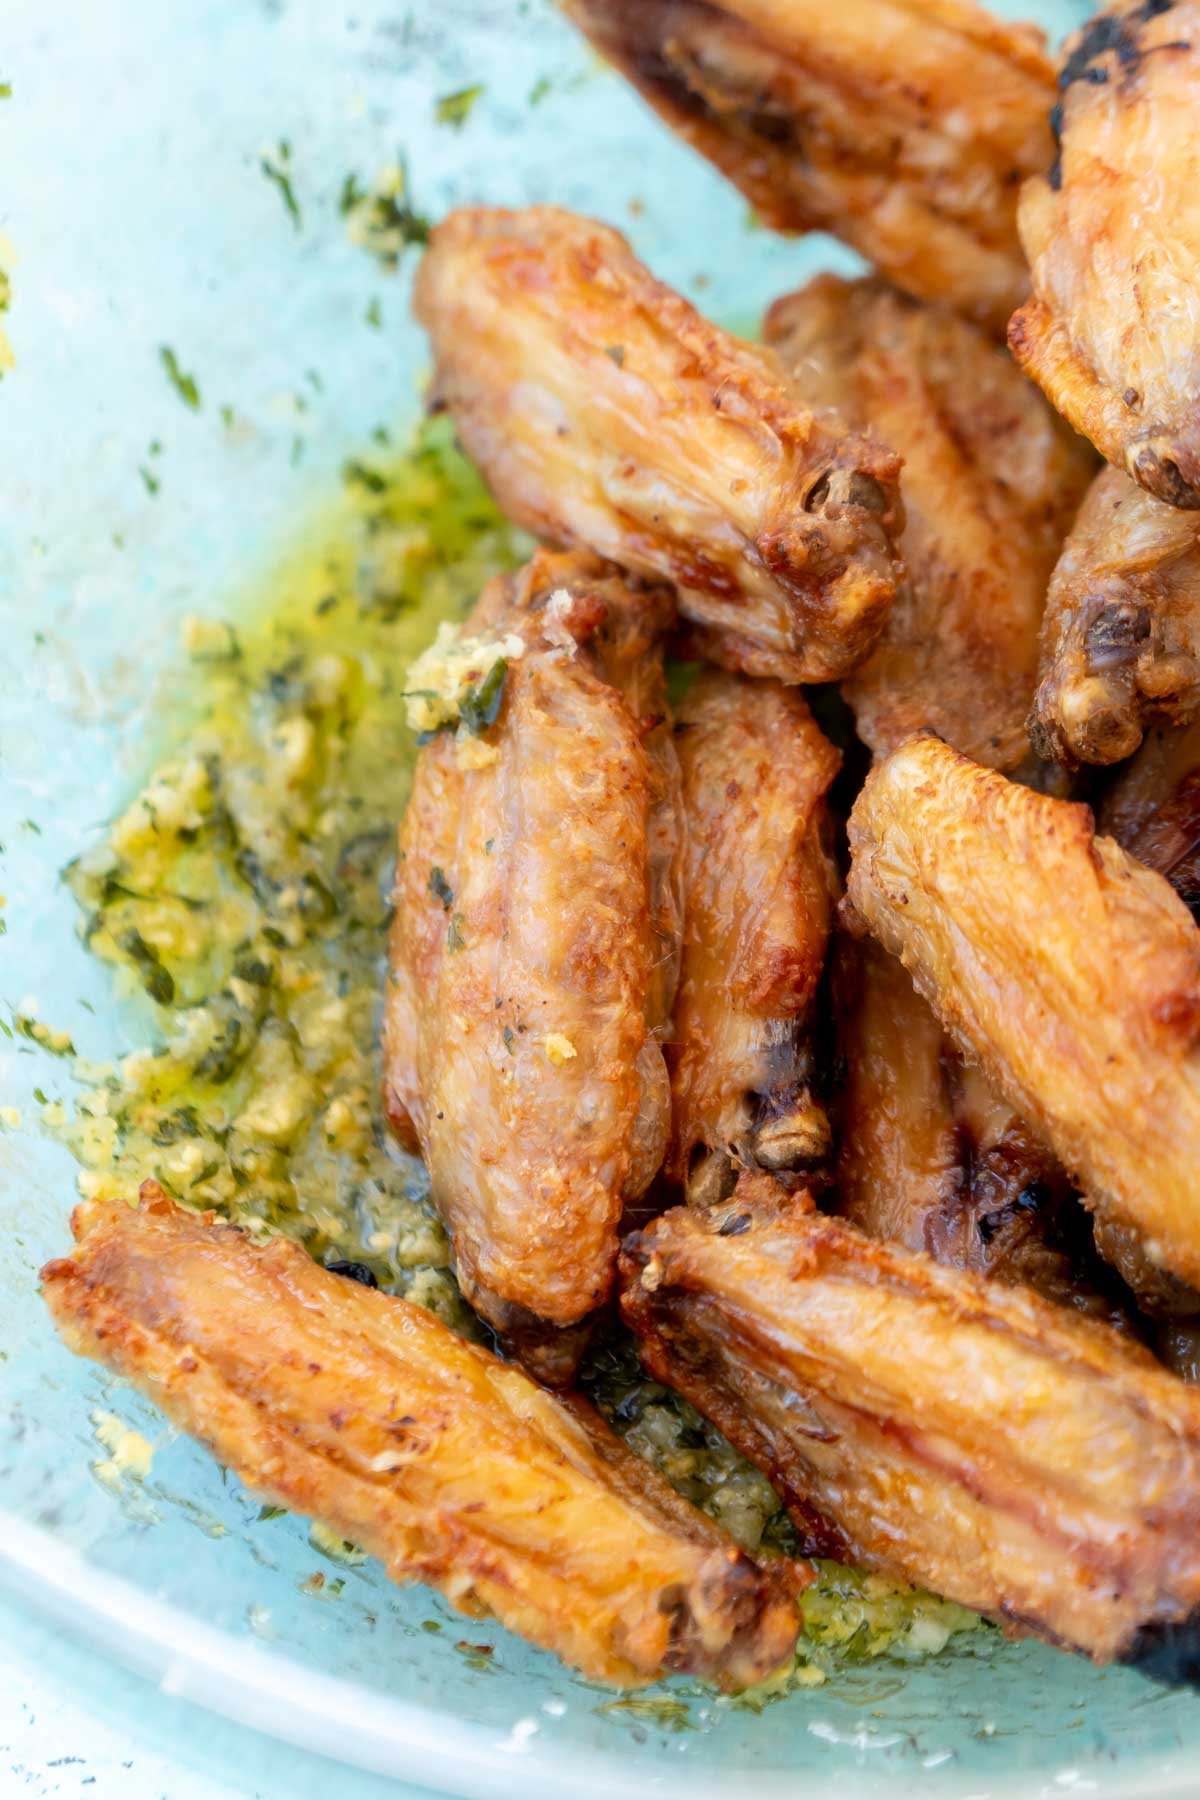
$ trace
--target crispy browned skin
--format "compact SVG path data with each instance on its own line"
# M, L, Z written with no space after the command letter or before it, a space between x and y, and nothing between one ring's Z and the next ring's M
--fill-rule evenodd
M663 699L661 634L674 612L663 590L635 590L593 557L538 557L521 576L494 583L467 626L472 633L516 630L528 648L509 668L500 715L483 740L499 753L487 767L461 769L453 740L445 732L422 750L400 839L384 1046L385 1104L401 1136L418 1144L428 1164L433 1197L451 1229L456 1272L471 1303L551 1380L570 1378L572 1345L538 1329L576 1325L604 1300L612 1281L622 1205L644 1191L661 1163L669 1128L670 1094L662 1048L673 997L680 920L678 777ZM658 709L635 718L626 698Z
M1114 763L1138 748L1148 721L1157 718L1182 723L1200 709L1200 519L1147 494L1118 469L1108 468L1097 477L1076 519L1050 583L1042 629L1041 672L1030 727L1037 753L1072 766L1080 762Z
M902 965L871 940L838 936L834 989L841 1079L837 1107L837 1212L871 1237L927 1253L940 1263L1033 1289L1049 1299L1124 1326L1126 1309L1092 1253L1087 1218L1074 1201L1060 1166L976 1068L960 1059Z
M901 958L946 1029L1078 1181L1099 1219L1134 1232L1150 1262L1194 1285L1200 1282L1200 1053L1200 931L1165 879L1136 863L1111 839L1096 836L1088 808L1044 797L977 766L929 736L901 748L870 774L851 815L847 916Z
M803 0L559 0L566 11L674 129L736 183L765 222L783 231L828 230L851 244L895 283L923 298L944 301L1001 334L1011 309L1028 293L1029 277L1017 240L1016 205L1020 181L1048 167L1053 149L1049 118L1054 96L1053 69L1036 29L1006 24L965 0L849 0L838 6Z
M1200 896L1200 724L1200 720L1184 727L1161 726L1150 730L1138 751L1105 794L1099 817L1100 828L1146 867L1164 876L1196 917ZM1096 1245L1136 1294L1142 1309L1164 1321L1155 1342L1170 1367L1189 1354L1190 1334L1200 1328L1187 1320L1200 1311L1200 1292L1156 1265L1146 1255L1138 1235L1115 1220L1097 1223Z
M414 307L431 338L436 362L431 404L450 409L466 447L510 516L550 542L587 547L644 576L674 582L704 654L730 667L794 682L836 679L869 649L885 621L897 581L891 542L901 523L895 456L828 417L816 418L771 351L742 342L708 323L680 296L653 279L618 232L552 207L519 210L461 209L437 226L417 277Z
M1026 720L1036 680L1039 634L1047 582L1094 465L1091 449L1062 423L1003 351L978 327L942 308L913 301L877 279L850 281L824 274L771 306L763 330L814 405L832 404L854 429L868 426L902 456L906 523L900 546L907 573L877 646L843 684L860 735L876 754L886 754L915 731L930 728L977 761L1008 770L1029 756Z
M838 881L828 846L831 829L824 797L840 766L840 756L820 731L800 694L779 684L713 671L702 674L677 710L676 737L682 771L687 840L683 963L670 1050L674 1127L666 1172L698 1202L727 1196L739 1167L808 1168L826 1158L831 1143L824 1108L812 1090L811 1015L825 956Z
M459 1338L425 1309L329 1273L284 1239L257 1246L239 1231L173 1205L158 1190L135 1210L120 1203L77 1208L72 1222L79 1247L42 1271L43 1294L67 1346L129 1379L257 1493L320 1522L381 1559L393 1581L427 1581L464 1613L487 1614L596 1679L628 1686L670 1669L690 1669L734 1688L763 1677L786 1656L797 1631L792 1592L804 1579L793 1564L762 1571L620 1442L586 1401L552 1397L522 1372Z
M760 1176L744 1176L733 1199L711 1209L676 1209L627 1242L622 1259L623 1309L649 1370L682 1392L770 1476L805 1534L822 1518L837 1533L844 1556L941 1592L1014 1628L1081 1649L1100 1662L1139 1655L1145 1629L1182 1627L1200 1603L1200 1397L1104 1325L1070 1314L1023 1289L1000 1286L865 1236Z
M1100 827L1140 862L1164 875L1195 915L1200 904L1200 720L1184 728L1162 727L1153 729L1104 797L1099 814Z
M1064 47L1056 113L1061 149L1048 175L1039 173L1022 191L1018 225L1033 276L1033 296L1012 318L1008 337L1015 354L1064 416L1093 441L1107 459L1163 501L1179 507L1200 508L1200 317L1195 272L1200 257L1200 141L1194 124L1200 101L1200 0L1119 0L1096 14Z

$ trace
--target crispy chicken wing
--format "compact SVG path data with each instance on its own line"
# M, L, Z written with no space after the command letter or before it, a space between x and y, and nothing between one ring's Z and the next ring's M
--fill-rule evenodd
M907 571L879 643L843 684L860 735L876 754L884 755L917 730L930 728L977 761L1006 770L1018 766L1029 754L1026 720L1036 679L1039 629L1050 572L1095 464L1089 447L1065 426L1003 351L976 326L945 310L907 299L877 279L850 281L824 274L769 309L764 332L813 404L835 406L853 429L870 428L902 456L906 523L900 546Z
M927 1253L939 1263L1031 1288L1049 1299L1123 1326L1127 1316L1121 1297L1092 1252L1089 1226L1059 1165L975 1066L961 1060L900 962L871 941L839 936L834 987L841 1080L836 1114L838 1213L871 1237Z
M1200 709L1200 519L1151 497L1117 469L1108 468L1094 481L1068 538L1050 584L1042 630L1041 677L1029 726L1038 754L1067 764L1116 762L1130 755L1141 741L1147 720L1157 717L1181 723Z
M1055 118L1060 150L1048 174L1039 173L1023 188L1019 214L1020 235L1033 273L1033 296L1011 319L1009 341L1018 358L1066 418L1093 441L1105 457L1161 500L1179 507L1200 508L1200 292L1195 277L1200 254L1200 138L1194 125L1200 101L1200 0L1116 0L1093 17L1065 46Z
M823 1160L829 1151L828 1121L812 1088L811 1015L827 944L838 881L829 848L831 829L824 797L840 766L839 754L820 731L798 691L713 670L702 674L677 710L676 737L681 764L687 835L683 964L669 1055L673 1098L673 1132L666 1172L697 1202L722 1198L732 1189L737 1167L806 1168Z
M1100 827L1140 862L1164 876L1196 916L1200 905L1200 720L1183 728L1163 727L1153 729L1104 797L1100 811Z
M786 1197L766 1175L743 1176L732 1199L713 1209L676 1209L627 1242L622 1258L623 1308L650 1372L680 1390L771 1478L810 1542L975 1607L1018 1633L1032 1632L1105 1661L1120 1658L1161 1667L1167 1650L1193 1679L1200 1670L1193 1619L1200 1607L1200 1397L1107 1327L1065 1312L1024 1289L1004 1287L865 1236L815 1211L808 1196Z
M451 410L464 443L510 516L547 540L589 547L639 574L673 581L704 654L728 666L793 682L835 679L865 653L883 625L896 585L892 540L901 523L895 457L811 410L770 351L743 343L704 321L686 301L651 277L616 231L551 207L520 210L462 209L437 226L417 278L414 309L432 339L436 366L431 403Z
M1038 795L977 766L930 736L899 749L869 776L849 819L852 863L847 892L848 915L903 961L945 1027L1081 1185L1102 1229L1117 1225L1135 1234L1149 1262L1192 1284L1200 1283L1200 1052L1200 932L1165 879L1136 863L1111 839L1096 836L1088 808Z
M660 1166L669 1129L670 1093L661 1044L673 1002L679 926L678 772L664 714L661 633L673 610L664 590L635 590L593 557L537 557L520 578L502 580L485 596L468 629L516 632L526 651L509 663L496 722L466 748L444 732L422 750L400 841L384 1043L385 1087L389 1117L427 1159L433 1196L451 1229L456 1271L469 1301L550 1380L570 1377L573 1347L545 1329L575 1325L604 1300L612 1280L621 1207L644 1190ZM654 708L636 719L625 698Z
M117 1203L76 1208L76 1251L42 1270L43 1294L67 1346L130 1380L256 1492L316 1520L380 1558L392 1580L428 1582L466 1614L487 1614L595 1679L629 1686L671 1669L690 1669L734 1688L763 1677L787 1655L796 1631L791 1564L761 1570L618 1440L586 1401L552 1397L517 1368L462 1340L424 1309L332 1274L284 1239L257 1246L236 1229L174 1205L150 1182L139 1210Z
M1020 180L1049 166L1053 149L1049 118L1054 95L1053 69L1038 31L1001 22L967 0L847 0L835 7L808 0L561 0L565 10L676 131L736 183L765 222L783 231L827 230L846 240L900 286L926 299L943 300L1001 334L1010 311L1028 293L1029 279L1017 239L1016 208Z

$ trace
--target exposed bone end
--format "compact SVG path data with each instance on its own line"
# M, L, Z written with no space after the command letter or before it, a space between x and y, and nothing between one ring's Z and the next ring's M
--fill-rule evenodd
M812 1099L806 1099L791 1110L764 1122L757 1131L754 1142L754 1158L760 1166L773 1172L812 1167L827 1159L832 1147L832 1135L825 1109Z
M1141 440L1131 445L1127 455L1127 466L1130 474L1144 489L1169 505L1189 510L1200 509L1200 464L1195 447L1165 436Z
M712 1149L701 1155L689 1173L686 1188L687 1205L702 1208L718 1204L732 1194L737 1181L738 1169L731 1155L726 1150Z
M1135 708L1131 704L1127 681L1114 676L1094 674L1064 683L1058 698L1058 714L1063 735L1071 752L1082 761L1106 764L1123 760L1136 750L1142 739L1142 727Z

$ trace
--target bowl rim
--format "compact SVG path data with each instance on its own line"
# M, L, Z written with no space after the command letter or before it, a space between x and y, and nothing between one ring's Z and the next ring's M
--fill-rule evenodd
M306 1667L290 1657L243 1640L90 1564L82 1552L10 1512L0 1509L0 1593L155 1685L164 1693L326 1759L465 1800L659 1800L676 1792L682 1779L697 1800L731 1800L751 1778L757 1800L797 1800L797 1774L781 1769L706 1770L645 1764L640 1773L636 1755L538 1743L518 1719L508 1730L479 1725L434 1705L371 1693L369 1707L356 1683ZM1035 1794L1060 1796L1074 1785L1106 1800L1177 1800L1197 1792L1197 1772L1172 1758L1148 1767L1079 1769L1073 1757L1070 1768L1010 1771L994 1776L963 1770L961 1788L930 1782L930 1770L837 1769L802 1774L805 1800L847 1800L847 1795L957 1793L965 1800L1027 1800Z

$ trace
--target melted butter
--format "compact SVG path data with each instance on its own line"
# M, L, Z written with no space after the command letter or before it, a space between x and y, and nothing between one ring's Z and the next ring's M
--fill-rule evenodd
M84 1166L79 1183L85 1195L132 1197L147 1178L187 1204L212 1208L261 1234L283 1230L319 1258L363 1263L383 1286L415 1294L460 1327L465 1321L420 1164L393 1147L381 1113L378 1034L396 831L408 795L416 744L405 722L405 673L446 620L457 624L490 574L518 562L523 547L441 425L427 426L391 465L349 465L345 492L331 514L233 618L190 619L183 630L184 677L173 677L170 714L187 722L103 841L68 870L90 949L115 967L119 988L143 1021L146 1047L94 1076L64 1131Z

